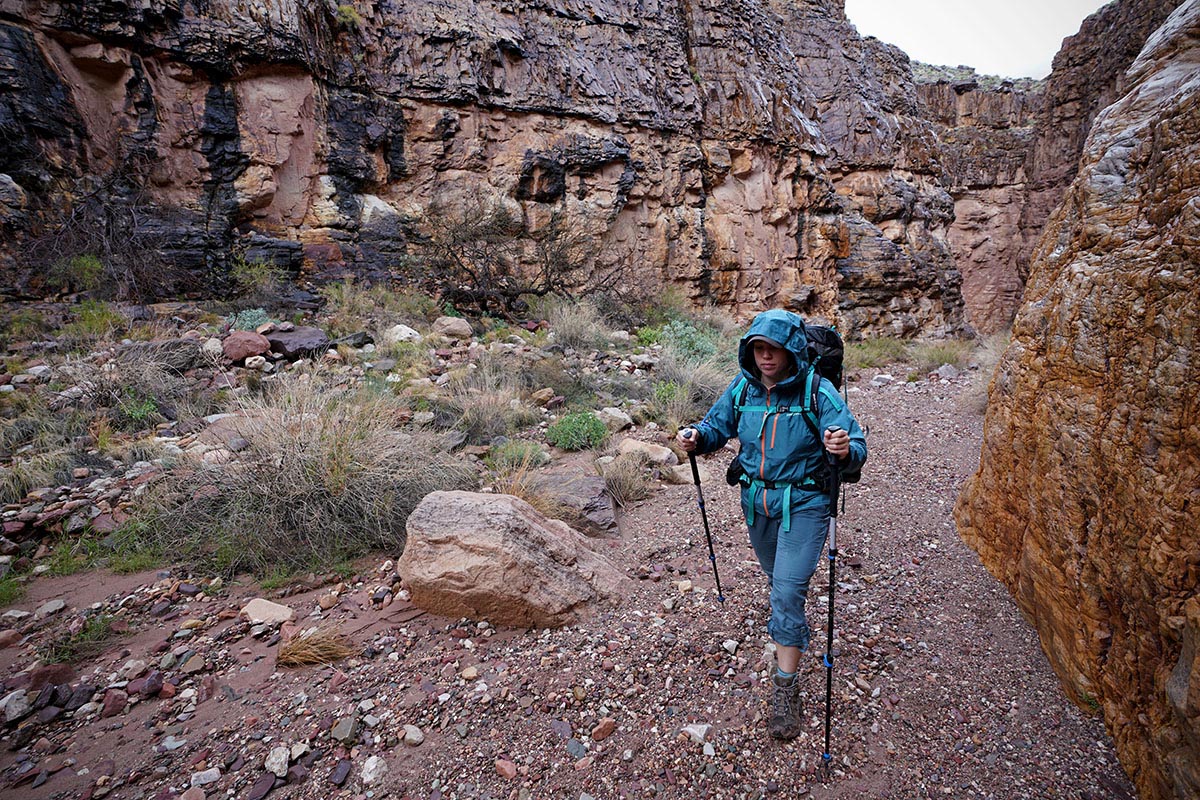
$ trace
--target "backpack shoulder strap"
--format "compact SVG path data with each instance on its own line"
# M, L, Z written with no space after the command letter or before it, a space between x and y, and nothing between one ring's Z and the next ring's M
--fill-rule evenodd
M748 380L743 374L734 385L731 392L733 399L735 429L740 422L740 418L745 402L746 395L748 388Z
M818 394L821 388L821 378L814 367L810 367L806 380L802 416L816 439L821 442L822 437L818 428L819 422L819 399Z

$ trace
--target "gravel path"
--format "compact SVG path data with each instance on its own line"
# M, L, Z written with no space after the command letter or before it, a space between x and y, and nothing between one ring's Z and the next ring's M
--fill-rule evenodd
M777 744L765 732L768 668L766 586L750 549L733 492L720 481L729 453L706 460L714 481L704 485L726 603L717 603L693 486L669 486L625 514L621 539L599 541L599 548L635 578L627 603L582 625L555 631L514 631L432 617L400 601L380 610L371 604L372 575L345 592L337 620L366 651L334 667L273 671L272 646L216 614L219 606L235 607L256 590L235 587L226 599L197 605L182 616L213 620L194 646L210 653L197 692L139 703L118 717L50 730L29 756L0 756L0 769L11 778L26 762L70 764L36 787L0 788L0 797L42 798L87 796L96 789L97 759L109 770L100 797L179 797L199 773L215 781L189 797L255 797L253 786L270 787L262 765L272 749L286 745L305 768L269 796L301 798L411 798L415 800L557 798L603 800L622 798L1076 798L1134 798L1101 723L1071 706L1012 599L957 536L951 514L956 493L977 464L982 418L966 410L960 396L980 377L971 373L955 381L871 386L869 373L856 383L850 405L870 430L871 457L862 483L851 489L840 521L833 766L822 770L824 673L818 653L809 657L805 681L809 729L792 743ZM153 642L160 632L102 657L92 674L107 675ZM812 594L811 620L823 621L827 584L822 565ZM321 587L286 599L296 609L313 608ZM377 782L363 784L363 770L382 768ZM54 592L55 583L38 581L35 591Z

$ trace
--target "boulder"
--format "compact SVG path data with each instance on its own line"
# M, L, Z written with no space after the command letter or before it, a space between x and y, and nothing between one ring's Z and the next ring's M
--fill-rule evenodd
M381 333L382 342L386 345L394 345L403 342L419 342L423 339L420 333L407 325L398 324Z
M272 624L292 621L295 617L295 611L290 607L260 598L251 599L239 612L252 623L263 623Z
M585 537L559 521L549 520L518 497L440 490L427 495L407 519L407 544L396 566L415 605L433 613L451 617L467 617L520 627L556 627L577 621L600 604L616 604L628 587L625 577L610 561L591 550Z
M631 438L627 438L618 443L618 452L622 454L637 454L645 457L648 463L658 466L673 466L679 463L678 457L670 448Z
M288 331L278 330L271 331L266 335L272 350L281 354L289 360L294 360L304 357L322 353L330 347L330 341L324 332L317 328L306 326L301 326Z
M571 513L581 533L591 536L615 536L619 534L614 502L607 490L605 480L600 476L581 473L570 474L537 472L532 478L537 491L546 493Z
M260 356L268 352L271 348L271 342L263 335L254 331L233 331L221 343L223 355L233 362L239 362L253 356Z
M438 318L434 323L432 329L435 334L439 334L454 339L469 339L474 334L470 324L466 319L459 317L442 316Z
M632 426L633 421L629 414L621 409L614 407L607 407L595 413L598 418L607 426L609 430L615 432L623 430Z

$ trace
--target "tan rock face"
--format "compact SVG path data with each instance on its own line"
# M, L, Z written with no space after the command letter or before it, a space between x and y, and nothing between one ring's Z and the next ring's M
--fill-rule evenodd
M575 622L599 606L615 604L627 589L626 579L612 563L589 548L586 538L558 520L549 520L519 498L458 491L436 492L425 497L407 519L407 543L396 567L417 606L450 617L469 617L511 626L556 627Z
M960 530L1037 626L1044 649L1072 697L1083 706L1099 704L1123 761L1146 800L1196 796L1200 791L1200 667L1198 659L1200 567L1200 347L1200 172L1200 4L1191 1L1178 9L1149 42L1128 73L1128 92L1099 115L1086 142L1079 172L1036 249L1026 297L1014 324L1013 343L993 379L980 470L965 488L955 511Z

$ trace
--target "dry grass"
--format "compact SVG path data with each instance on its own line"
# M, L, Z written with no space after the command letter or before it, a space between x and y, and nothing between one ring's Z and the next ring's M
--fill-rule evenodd
M536 473L539 456L530 450L525 455L497 472L492 483L493 492L518 497L547 517L553 519L562 519L573 515L572 511L559 500L545 480Z
M320 626L306 630L281 644L277 656L277 664L286 667L296 667L317 664L330 664L355 654L357 651L346 636L333 627Z
M971 340L948 340L944 340L915 343L909 347L918 372L922 376L935 371L940 367L946 364L959 368L963 368L976 350L976 343Z
M245 399L233 431L251 444L229 463L175 471L158 495L146 499L147 526L140 543L145 548L175 553L178 559L224 575L248 570L260 576L283 569L298 571L379 549L397 552L403 548L407 515L425 495L434 490L472 488L476 485L473 470L443 450L436 434L400 430L402 408L395 398L378 392L336 390L322 385L318 377L303 374L275 382L261 397Z
M513 364L492 356L487 356L453 374L450 381L449 392L445 400L450 409L458 418L454 426L467 434L468 441L474 444L485 444L499 436L505 436L537 423L541 418L540 412L523 402L521 379Z
M630 503L650 497L654 483L646 469L648 462L644 453L627 453L617 455L609 462L603 465L597 464L597 469L605 481L607 490L617 505L623 508Z
M972 358L973 362L978 365L978 371L974 374L971 384L960 396L959 401L966 410L981 415L985 414L988 406L991 382L997 366L1011 340L1011 331L1005 331L986 337L978 342Z
M595 305L587 300L572 302L560 300L547 309L547 321L555 336L555 341L563 346L580 350L604 349L611 343L612 337Z

